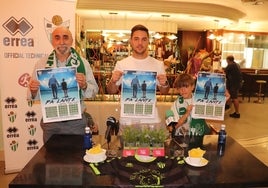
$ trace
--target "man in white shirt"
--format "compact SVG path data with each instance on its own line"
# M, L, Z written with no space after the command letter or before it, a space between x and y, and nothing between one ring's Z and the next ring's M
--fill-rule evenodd
M132 48L132 55L122 60L117 62L112 75L110 81L107 86L107 91L111 94L115 94L119 92L119 87L122 83L122 75L125 70L144 71L149 71L157 73L157 86L161 94L167 94L170 88L169 84L167 80L166 74L163 62L160 61L148 55L149 35L149 31L145 26L141 25L135 25L131 31L130 44ZM156 110L153 118L148 118L144 117L139 119L139 123L159 123L160 121L157 110ZM137 122L137 119L133 118L120 118L120 123L127 124Z

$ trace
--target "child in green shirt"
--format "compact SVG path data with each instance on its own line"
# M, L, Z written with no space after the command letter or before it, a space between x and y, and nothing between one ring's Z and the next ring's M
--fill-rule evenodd
M171 108L174 114L174 118L177 123L174 127L176 129L175 134L175 136L186 135L203 136L204 134L208 134L210 131L204 119L193 119L191 116L191 112L193 108L193 93L195 86L195 79L189 74L184 73L179 75L178 75L173 84L173 87L177 89L179 93L179 95L172 105Z

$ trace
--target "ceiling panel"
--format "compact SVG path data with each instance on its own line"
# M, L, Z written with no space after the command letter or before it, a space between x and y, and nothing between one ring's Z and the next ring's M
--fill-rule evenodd
M148 1L140 0L93 0L77 0L77 14L84 19L97 19L109 21L116 20L122 20L126 21L135 20L141 20L144 22L149 22L157 19L159 23L170 22L176 22L178 29L187 30L223 29L232 30L243 30L260 32L264 32L268 31L268 19L266 13L268 9L268 0L263 0L261 5L255 5L262 0L210 0L205 1L191 0L184 1L180 0L146 0ZM169 18L163 18L163 15L169 15ZM110 15L111 12L118 13L115 15ZM218 19L218 23L214 21Z

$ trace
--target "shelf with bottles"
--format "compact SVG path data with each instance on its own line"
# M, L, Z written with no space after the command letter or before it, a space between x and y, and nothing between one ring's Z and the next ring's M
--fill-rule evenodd
M121 51L117 52L114 52L115 60L118 61L119 61L129 56L131 54L127 51Z

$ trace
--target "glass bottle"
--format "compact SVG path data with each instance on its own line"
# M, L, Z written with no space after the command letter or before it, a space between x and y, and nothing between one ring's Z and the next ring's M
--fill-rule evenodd
M221 130L219 131L218 138L218 143L217 152L219 156L223 156L225 151L226 139L226 134L227 134L225 129L225 125L223 125L225 124L221 125Z
M84 142L83 148L86 150L92 148L92 136L91 131L89 127L85 127Z

